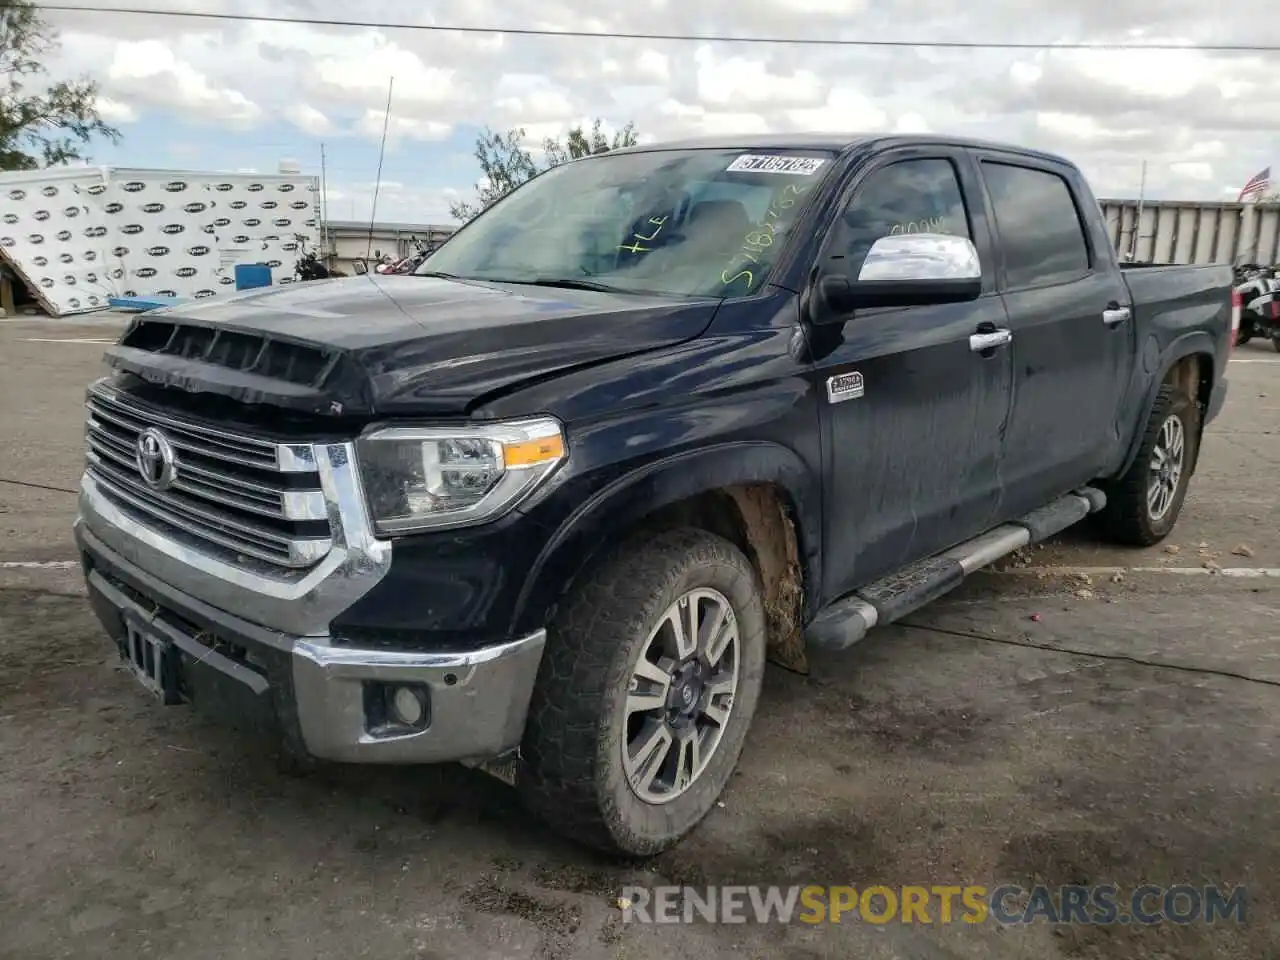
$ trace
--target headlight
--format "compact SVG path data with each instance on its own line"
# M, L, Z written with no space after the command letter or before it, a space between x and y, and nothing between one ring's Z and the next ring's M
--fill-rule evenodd
M525 421L436 428L393 427L374 431L357 440L359 464L374 525L379 534L389 535L472 524L496 519L528 496L567 458L567 447L559 422L549 417Z

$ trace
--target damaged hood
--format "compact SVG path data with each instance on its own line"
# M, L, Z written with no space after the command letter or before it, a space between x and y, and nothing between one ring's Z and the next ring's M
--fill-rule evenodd
M709 324L719 301L407 276L366 276L295 284L180 305L140 315L106 356L112 367L156 383L196 393L215 393L246 402L330 415L453 414L466 412L492 394L564 371L677 344L698 336Z

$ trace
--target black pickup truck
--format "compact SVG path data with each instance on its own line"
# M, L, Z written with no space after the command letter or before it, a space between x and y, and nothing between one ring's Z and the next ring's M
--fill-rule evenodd
M1151 545L1173 528L1195 468L1203 428L1221 409L1234 330L1229 266L1120 268L1094 195L1073 164L1041 152L948 138L799 136L690 142L626 149L561 165L527 182L461 229L412 275L322 280L142 313L106 353L112 372L87 391L87 462L75 531L93 605L128 666L162 703L190 703L279 735L287 759L400 764L461 761L509 779L541 815L573 838L604 849L648 856L678 841L713 808L748 739L766 660L807 670L806 650L843 648L952 588L976 568L1091 516L1102 536Z

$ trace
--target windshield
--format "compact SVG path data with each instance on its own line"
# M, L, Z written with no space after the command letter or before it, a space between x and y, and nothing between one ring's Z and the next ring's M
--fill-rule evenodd
M501 282L581 284L630 292L719 297L748 295L762 287L798 214L824 175L834 166L834 154L815 151L757 154L718 150L661 150L652 152L600 155L557 166L504 197L425 260L416 272Z

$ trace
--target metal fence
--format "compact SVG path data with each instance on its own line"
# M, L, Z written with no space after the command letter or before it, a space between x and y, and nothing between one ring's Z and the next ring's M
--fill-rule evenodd
M324 235L327 248L323 253L327 254L330 264L348 272L352 270L354 260L365 258L379 251L396 259L409 255L414 251L414 239L433 247L443 243L456 228L452 225L395 223L374 223L371 236L369 222L343 221L329 221L325 226Z
M1264 264L1280 264L1280 203L1247 204L1224 202L1148 201L1141 204L1141 216L1139 224L1139 203L1135 200L1102 200L1102 205L1111 238L1118 252L1140 262L1188 264L1250 262Z

